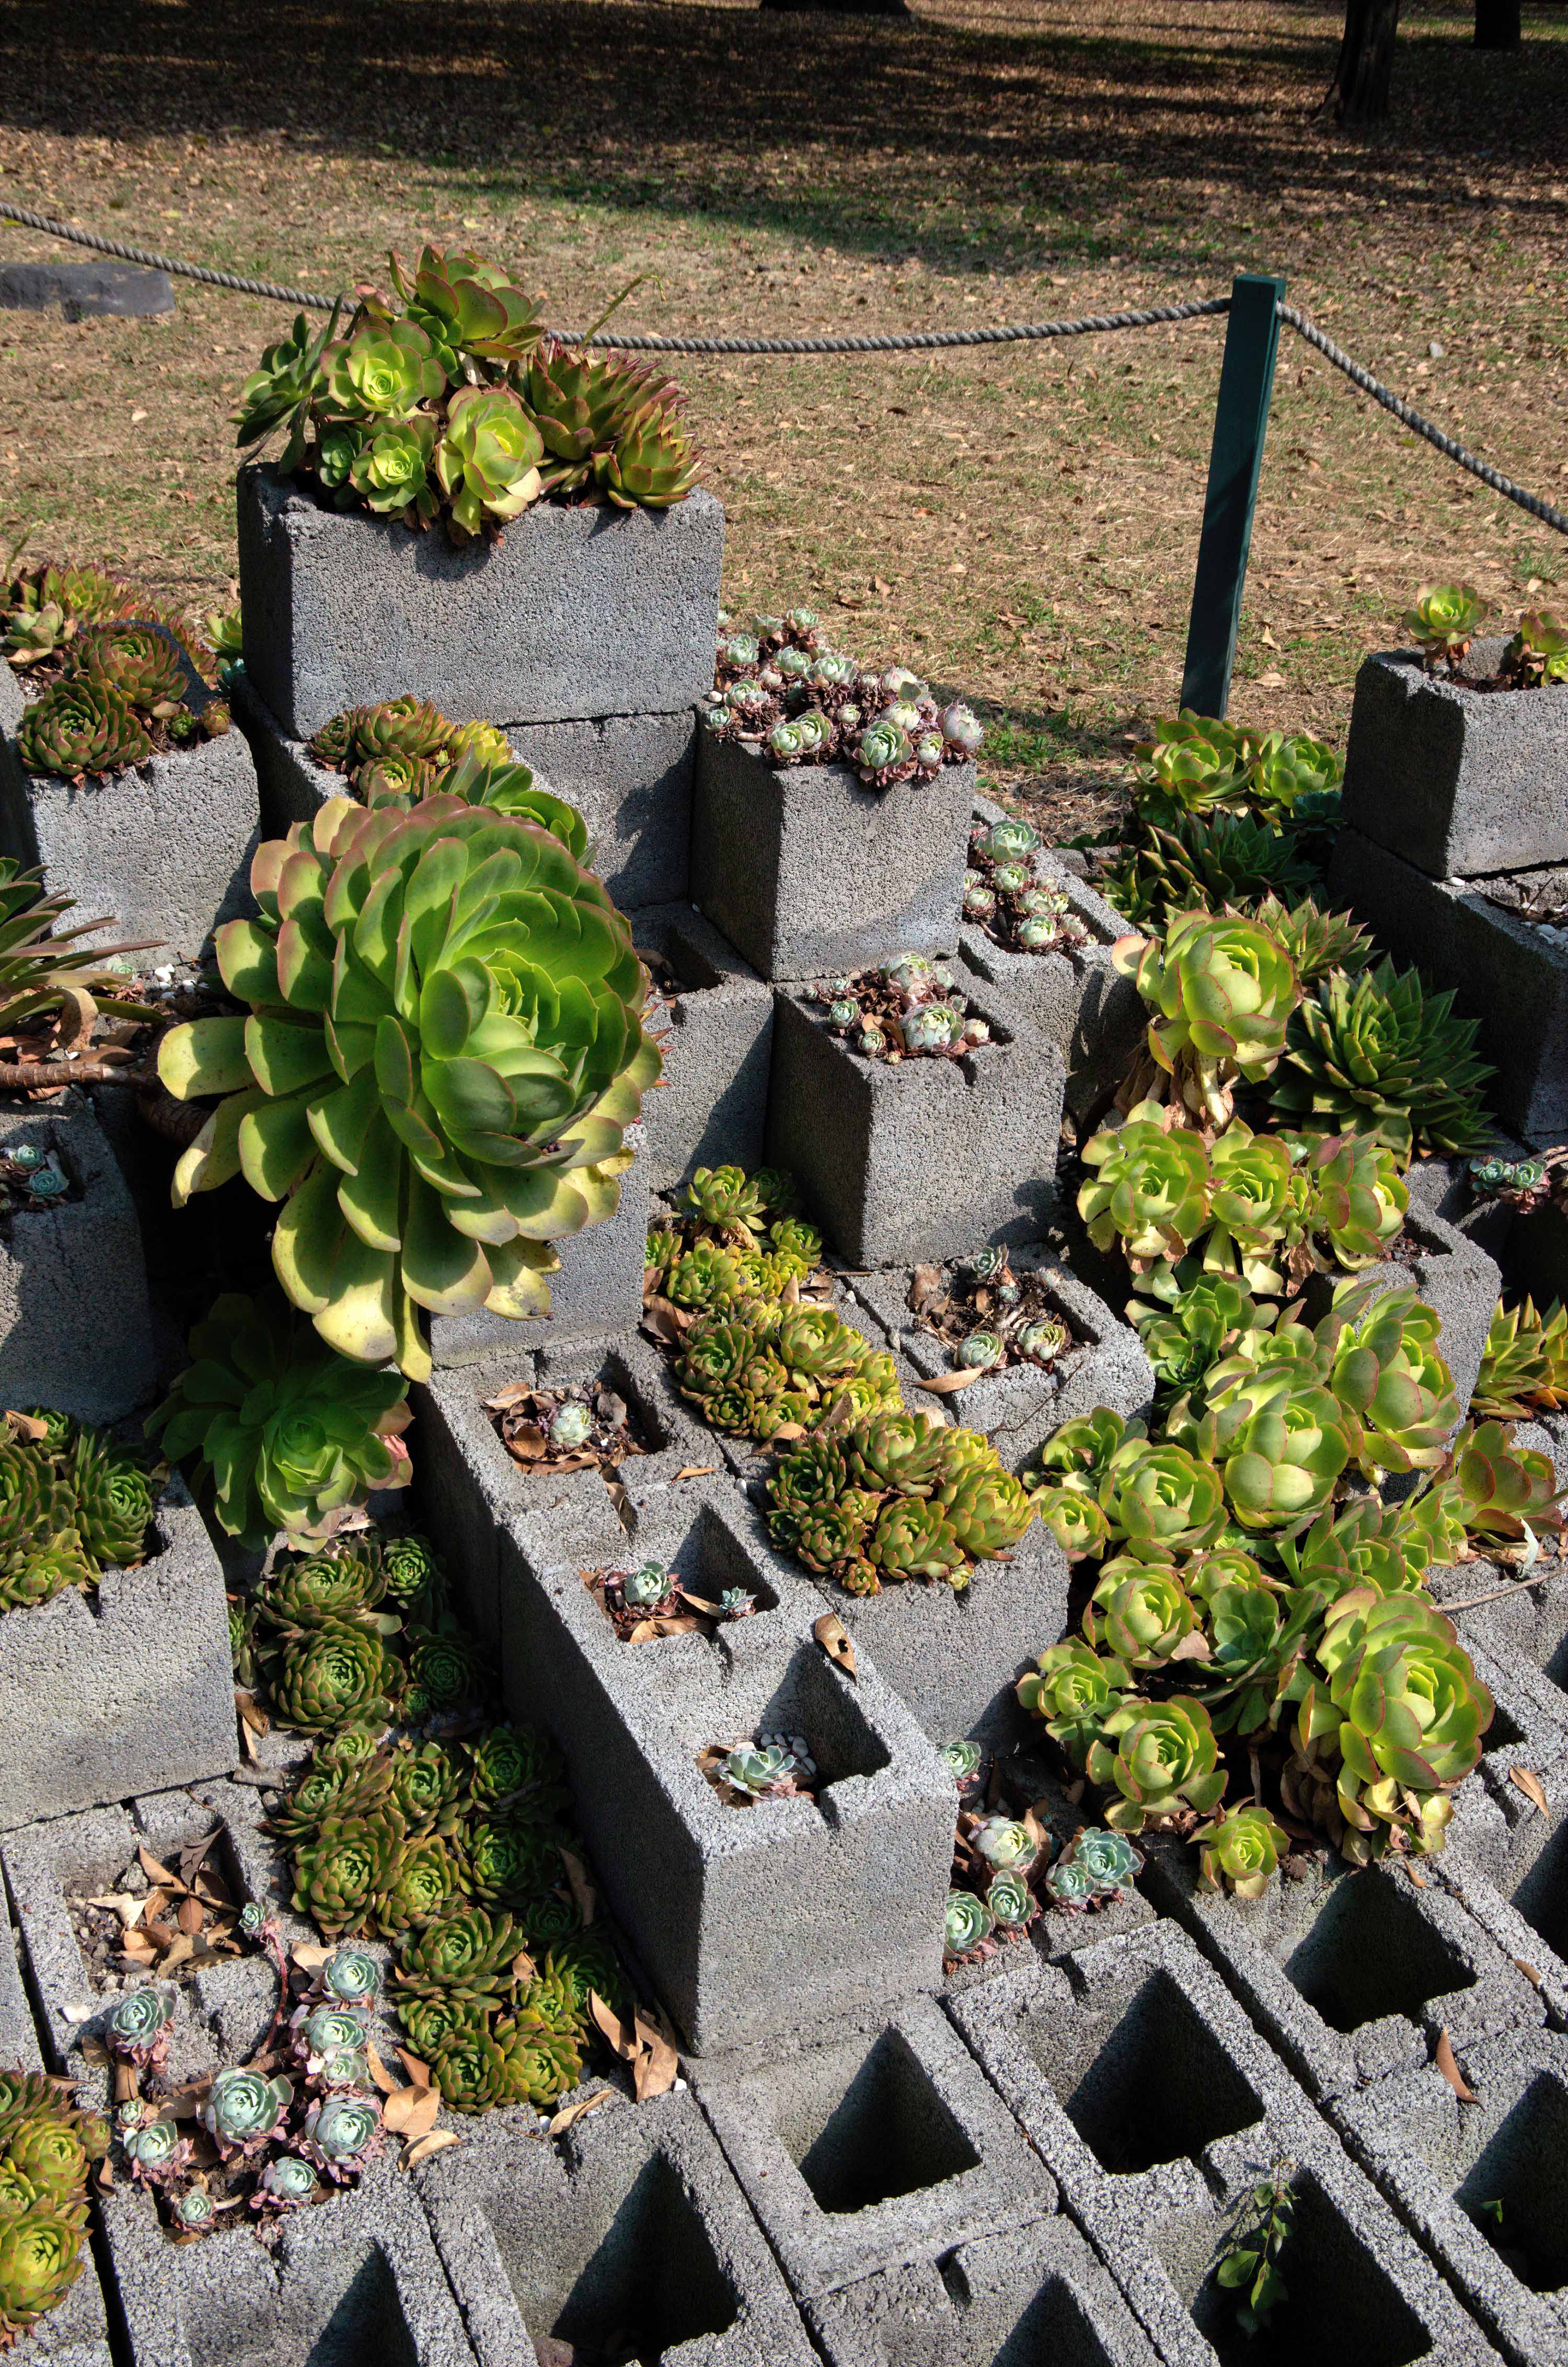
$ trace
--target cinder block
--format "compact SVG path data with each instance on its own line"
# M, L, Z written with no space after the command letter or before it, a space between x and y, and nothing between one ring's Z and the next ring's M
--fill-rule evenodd
M1061 1965L1027 1965L950 2003L948 2010L1061 2188L1063 2203L1095 2244L1168 2367L1204 2367L1250 2355L1233 2318L1237 2298L1215 2274L1225 2234L1259 2180L1288 2167L1294 2198L1292 2232L1279 2262L1290 2293L1263 2338L1270 2365L1342 2355L1364 2367L1398 2367L1425 2357L1470 2366L1496 2357L1367 2180L1353 2169L1190 1941L1165 1925L1085 1951Z
M0 1150L26 1145L51 1154L75 1187L61 1203L15 1210L0 1236L0 1398L10 1407L46 1403L91 1422L115 1421L152 1398L159 1379L140 1226L130 1192L88 1098L74 1090L56 1102L0 1107Z
M1036 954L1011 951L995 944L980 927L966 922L959 938L962 958L980 977L994 984L1061 1048L1066 1064L1066 1103L1074 1115L1085 1115L1120 1082L1147 1029L1148 1011L1131 980L1111 968L1109 947L1130 929L1121 915L1055 854L1042 848L1033 859L1038 877L1067 893L1073 914L1088 931L1088 942L1074 949ZM1005 810L988 798L975 798L975 821L991 823L1005 817Z
M1568 2038L1535 2031L1483 2042L1463 2053L1459 2065L1471 2094L1464 2103L1434 2063L1335 2101L1330 2113L1347 2145L1498 2346L1522 2367L1562 2367L1568 2351Z
M935 778L870 790L847 765L771 766L741 746L699 730L691 873L691 898L762 977L797 981L869 967L903 949L950 954L958 946L965 857L975 786L973 764L945 765Z
M733 1494L674 1495L650 1501L636 1519L635 1556L695 1568L704 1584L741 1584L775 1605L718 1630L634 1646L620 1639L582 1581L586 1557L545 1560L539 1534L503 1535L501 1654L505 1693L512 1714L549 1727L568 1764L577 1818L610 1906L676 2023L701 2053L745 2046L937 1984L954 1826L954 1789L934 1750L866 1657L853 1681L831 1661L811 1635L821 1601L770 1549L751 1511ZM816 1795L726 1806L696 1764L702 1749L762 1731L801 1735L818 1767Z
M514 753L531 767L539 780L570 801L582 815L589 834L589 864L622 911L686 895L696 724L694 709L685 708L673 714L619 715L561 723L503 724ZM259 782L264 829L268 835L282 835L293 822L308 820L326 798L347 794L345 776L316 762L306 740L290 738L245 674L233 684L234 713L252 745Z
M652 1501L664 1489L691 1489L701 1483L676 1481L678 1470L705 1467L705 1478L721 1463L710 1435L693 1421L654 1351L634 1333L603 1353L586 1352L580 1369L540 1373L531 1355L493 1357L487 1364L437 1371L414 1395L418 1419L415 1484L421 1519L441 1546L471 1625L490 1651L500 1649L502 1573L513 1550L527 1550L546 1557L612 1546L626 1535L598 1469L533 1474L509 1455L483 1401L520 1377L558 1382L598 1377L626 1400L634 1424L652 1450L620 1466L629 1496Z
M150 758L145 764L84 784L23 771L12 737L25 706L12 672L0 668L0 731L7 741L0 770L0 847L26 866L42 866L50 890L68 893L81 905L80 918L109 917L121 934L187 957L196 957L218 923L252 910L248 872L258 841L258 787L249 746L240 730Z
M1457 2048L1502 2030L1540 2025L1544 2006L1527 1977L1471 1916L1423 1868L1419 1885L1406 1866L1386 1860L1359 1870L1314 1861L1301 1879L1276 1883L1256 1901L1199 1891L1196 1853L1181 1840L1154 1836L1146 1842L1142 1888L1161 1913L1176 1917L1220 1968L1256 2024L1316 2098L1328 2098L1427 2058L1445 2027Z
M806 2317L830 2367L999 2367L1038 2360L1057 2367L1159 2367L1158 2355L1134 2320L1108 2275L1072 2224L1060 2215L962 2243L937 2262L923 2259L907 2262L819 2297L807 2305Z
M861 1058L828 1031L817 1008L788 990L777 994L767 1138L770 1161L793 1172L829 1237L851 1266L867 1269L957 1256L987 1241L1029 1242L1040 1238L1051 1206L1065 1073L1060 1048L988 986L965 999L992 1027L993 1042L957 1058L914 1058L896 1063Z
M674 971L667 1002L654 1003L647 1021L664 1053L663 1081L644 1097L648 1180L653 1192L669 1192L700 1167L733 1163L751 1171L763 1161L775 999L770 990L692 904L681 902L646 907L636 912L632 933L639 950L661 955Z
M345 707L415 691L449 715L521 723L676 711L694 705L710 689L723 532L722 508L701 488L665 512L540 502L509 526L504 537L457 549L440 527L420 535L392 523L321 506L307 488L267 466L245 465L238 473L239 559L247 674L289 737L305 741Z
M1483 691L1474 685L1495 677L1506 643L1501 637L1473 640L1454 681L1427 674L1415 650L1369 653L1358 673L1346 757L1342 811L1347 823L1437 879L1559 862L1568 857L1568 700L1557 686L1506 692Z
M1102 1298L1061 1265L1050 1244L1034 1242L1014 1251L1009 1260L1014 1275L1042 1274L1050 1306L1071 1328L1073 1345L1048 1368L1026 1362L1005 1367L947 1397L916 1395L910 1401L985 1433L1009 1469L1019 1472L1063 1421L1105 1406L1130 1419L1148 1412L1153 1397L1154 1376L1135 1331L1118 1318ZM907 1303L913 1270L904 1268L852 1280L852 1290L921 1380L934 1380L951 1368L951 1357L941 1341L918 1327Z
M554 1243L561 1264L548 1278L551 1310L544 1318L521 1319L497 1314L483 1307L460 1315L435 1315L429 1325L432 1355L437 1367L463 1365L506 1353L518 1355L534 1350L607 1342L635 1328L641 1317L650 1204L650 1178L643 1126L640 1123L626 1128L626 1147L639 1154L620 1181L615 1213Z
M507 2111L488 2113L455 2148L420 2167L415 2180L481 2367L533 2367L571 2349L580 2360L622 2357L741 2367L811 2367L814 2357L778 2271L691 2096L673 2092L634 2109L615 2094L572 2126L559 2148L539 2144L532 2115Z
M0 308L49 311L58 304L66 322L108 315L133 318L155 318L175 312L176 300L170 275L161 270L141 270L107 260L84 264L14 263L0 266Z
M1052 2213L1057 2191L933 1999L916 1997L887 2016L873 2016L736 2060L694 2064L691 2073L699 2101L799 2297L811 2299L914 2259L936 2259L959 2244Z
M1557 1142L1568 1129L1568 941L1493 905L1465 877L1435 879L1346 825L1338 833L1329 877L1329 894L1335 910L1349 905L1402 962L1416 965L1432 986L1456 990L1456 1010L1480 1022L1479 1049L1497 1070L1484 1090L1497 1116L1540 1142Z
M238 1758L223 1576L201 1520L177 1475L171 1478L154 1512L155 1547L140 1568L105 1572L91 1601L73 1587L42 1604L14 1609L0 1616L0 1730L7 1737L0 1762L0 1830L229 1770Z

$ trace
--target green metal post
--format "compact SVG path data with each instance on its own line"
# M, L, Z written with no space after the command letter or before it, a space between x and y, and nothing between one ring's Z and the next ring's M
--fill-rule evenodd
M1202 715L1223 718L1227 708L1278 339L1278 301L1285 296L1285 277L1247 272L1234 277L1216 409L1203 520L1198 556L1181 693L1181 706Z

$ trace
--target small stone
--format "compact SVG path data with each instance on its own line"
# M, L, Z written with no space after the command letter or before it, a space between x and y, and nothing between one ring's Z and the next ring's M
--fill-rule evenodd
M1427 350L1428 358L1435 361L1444 357L1446 349L1438 340L1434 339L1428 342Z

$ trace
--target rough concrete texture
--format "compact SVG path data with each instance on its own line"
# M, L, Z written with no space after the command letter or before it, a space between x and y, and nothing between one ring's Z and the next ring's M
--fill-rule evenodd
M1432 986L1456 989L1456 1010L1480 1022L1479 1048L1496 1071L1485 1090L1494 1114L1536 1139L1556 1143L1568 1130L1568 946L1550 932L1502 911L1459 878L1434 879L1346 826L1338 832L1327 886L1334 910L1351 908L1402 963L1416 965Z
M347 706L416 692L453 717L526 722L675 712L710 690L724 525L721 504L703 489L664 512L540 502L507 527L504 537L456 548L441 526L426 533L319 505L307 489L265 466L245 465L238 476L239 560L247 673L289 737L306 740Z
M360 2184L282 2221L273 2251L241 2220L192 2245L175 2244L159 2224L153 2197L126 2184L117 2185L102 2205L108 2248L128 2329L133 2367L319 2367L328 2360L350 2367L472 2367L474 2357L417 2196L389 2150L371 2165Z
M959 1058L917 1058L893 1064L862 1058L828 1031L819 1008L783 990L776 1000L767 1143L769 1160L797 1174L810 1207L848 1264L861 1269L959 1255L988 1240L1024 1243L1040 1238L1051 1206L1065 1071L1060 1048L990 987L983 986L965 1000L992 1026L994 1041Z
M1514 1259L1510 1246L1515 1235L1516 1212L1506 1200L1477 1195L1472 1189L1468 1158L1432 1155L1415 1160L1404 1176L1413 1205L1445 1220L1511 1275ZM1497 1130L1498 1156L1523 1161L1532 1156L1528 1147Z
M47 311L58 304L66 322L107 315L146 319L170 314L176 309L172 281L165 271L138 269L106 260L85 264L11 263L0 267L0 308Z
M1176 1916L1220 1969L1256 2025L1316 2098L1327 2098L1426 2059L1445 2027L1457 2047L1503 2030L1540 2025L1544 2007L1530 1982L1475 1920L1425 1871L1418 1884L1408 1868L1387 1860L1356 1872L1338 1861L1312 1863L1301 1879L1275 1884L1256 1901L1200 1891L1195 1853L1179 1840L1149 1839L1142 1887L1161 1913Z
M589 830L592 866L625 912L687 895L697 728L695 709L688 704L672 712L609 713L585 720L503 722L513 752L581 812Z
M1097 1295L1063 1268L1049 1245L1036 1242L1014 1251L1009 1261L1014 1275L1040 1274L1045 1279L1048 1306L1071 1327L1072 1343L1048 1368L1028 1362L1010 1365L948 1396L912 1395L911 1404L944 1412L952 1421L984 1433L1010 1470L1020 1473L1062 1422L1104 1406L1130 1419L1148 1412L1153 1397L1154 1376L1137 1335ZM914 1276L908 1268L852 1280L852 1291L912 1366L917 1380L932 1381L952 1369L954 1359L944 1342L917 1326L907 1301Z
M1269 2367L1343 2356L1364 2367L1396 2367L1429 2356L1449 2367L1496 2358L1370 2185L1349 2164L1220 1981L1184 1936L1164 1925L1085 1951L1062 1966L1025 1965L949 2006L953 2019L1059 2184L1064 2203L1107 2262L1169 2367L1208 2367L1255 2355L1234 2324L1235 2298L1214 2274L1223 2240L1258 2180L1289 2163L1295 2202L1292 2235L1279 2263L1290 2293L1265 2337Z
M1122 1079L1144 1034L1149 1014L1132 981L1111 968L1109 946L1129 931L1123 918L1064 861L1042 849L1034 859L1039 878L1067 892L1073 913L1089 930L1089 942L1069 953L1029 954L1007 951L972 923L963 925L959 944L963 959L979 976L996 985L1061 1048L1066 1065L1066 1103L1074 1114L1084 1113ZM990 823L1004 816L1004 809L985 798L975 798L975 819Z
M634 1329L641 1316L650 1202L650 1181L643 1125L639 1123L626 1128L626 1147L639 1155L620 1180L614 1214L553 1243L560 1260L559 1269L547 1276L551 1302L548 1317L520 1320L480 1308L461 1315L435 1315L429 1324L432 1357L437 1368L472 1364L504 1352L517 1353L565 1343L606 1342Z
M933 1999L915 1997L892 2014L869 2016L737 2060L698 2063L691 2073L700 2103L798 2297L809 2299L914 2259L935 2259L958 2244L1053 2212L1056 2189Z
M883 791L864 787L851 767L837 765L770 766L759 756L699 730L691 872L691 897L763 978L796 981L870 966L902 949L951 954L958 946L964 864L975 787L973 764L945 765L934 780L902 783Z
M1455 681L1428 675L1415 650L1371 653L1358 674L1346 755L1343 802L1345 821L1435 878L1557 862L1568 857L1568 698L1558 686L1497 693L1472 686L1495 676L1506 642L1496 638L1473 640Z
M1456 1399L1462 1408L1470 1404L1503 1280L1494 1260L1474 1240L1419 1203L1413 1195L1399 1246L1409 1254L1365 1268L1354 1277L1355 1285L1374 1286L1378 1297L1399 1287L1414 1286L1419 1298L1437 1313L1442 1326L1437 1346L1452 1374ZM1336 1277L1314 1274L1305 1296L1306 1319L1314 1322L1330 1308Z
M6 2353L14 2367L30 2367L30 2362L48 2361L51 2367L111 2367L103 2294L91 2250L85 2246L82 2270L60 2305L42 2320L33 2334L22 2338ZM37 2071L44 2067L31 2015L23 1988L15 1940L0 1896L0 2067Z
M93 1423L117 1421L150 1399L159 1382L142 1239L134 1204L89 1099L74 1090L55 1102L0 1108L0 1152L26 1145L52 1155L74 1186L67 1199L54 1205L14 1208L0 1218L0 1399L11 1407L47 1403Z
M577 1822L598 1865L604 1893L676 2023L700 2052L738 2047L937 1984L954 1825L953 1787L934 1750L867 1658L851 1681L812 1637L821 1601L769 1548L748 1508L722 1494L650 1507L639 1520L634 1557L693 1562L710 1583L741 1584L778 1603L707 1637L689 1634L634 1646L620 1639L583 1582L584 1561L522 1551L502 1576L502 1663L508 1709L551 1729L568 1763ZM802 1736L817 1765L817 1794L728 1806L697 1767L699 1752L767 1731Z
M109 916L118 934L187 957L196 957L218 923L254 909L249 891L249 867L258 842L258 787L249 745L234 728L221 738L151 757L146 764L83 784L23 771L11 737L24 708L16 679L8 666L0 671L0 730L6 742L0 771L0 849L26 866L42 866L50 889L71 894L81 907L80 919ZM210 696L198 684L189 694L197 705Z
M0 1616L0 1728L7 1738L0 1761L0 1830L231 1769L238 1757L223 1578L202 1522L177 1475L170 1479L154 1515L155 1546L139 1568L105 1572L92 1599L73 1587L42 1604L12 1610Z
M820 2297L806 2305L808 2322L831 2367L1025 2367L1036 2361L1053 2367L1159 2367L1158 2357L1106 2271L1070 2221L1057 2216L962 2243L938 2261L909 2261Z
M502 1573L517 1552L574 1554L624 1532L599 1470L531 1472L508 1453L483 1402L517 1379L538 1379L541 1386L595 1378L621 1396L649 1452L620 1466L622 1483L642 1499L695 1484L676 1481L676 1473L699 1467L710 1474L721 1459L675 1392L656 1353L633 1332L607 1353L586 1352L580 1366L540 1373L534 1357L502 1355L483 1365L435 1372L429 1384L414 1391L420 1450L415 1462L415 1498L419 1518L439 1546L459 1591L464 1614L489 1651L499 1651L502 1628Z
M583 2361L631 2356L672 2367L812 2367L813 2354L781 2276L691 2096L671 2093L634 2109L619 2095L573 2124L559 2148L539 2143L531 2112L494 2112L472 2125L462 2145L424 2164L415 2179L481 2367L526 2367L566 2354L547 2346L570 2344Z
M1562 2367L1568 2357L1568 2038L1533 2031L1480 2043L1459 2058L1471 2098L1463 2102L1435 2063L1336 2101L1331 2114L1349 2147L1498 2345L1520 2367Z
M664 1062L663 1082L643 1098L642 1118L647 1138L647 1174L653 1192L669 1192L700 1167L733 1163L751 1171L762 1163L771 1055L774 999L771 991L691 903L678 902L642 908L634 916L633 935L638 950L656 954L671 965L673 979L655 980L655 997L646 1024L660 1043Z
M687 889L695 728L694 711L686 708L672 715L611 716L592 721L504 725L515 754L532 768L538 780L571 802L584 817L589 836L589 866L602 878L621 911L683 896ZM306 740L290 738L247 676L240 675L233 688L234 713L251 744L258 777L264 830L279 836L294 822L308 819L327 798L347 794L345 776L315 762ZM475 719L454 713L453 721Z

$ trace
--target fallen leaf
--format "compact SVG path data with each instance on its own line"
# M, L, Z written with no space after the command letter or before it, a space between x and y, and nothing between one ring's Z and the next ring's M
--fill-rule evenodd
M1541 1981L1541 1976L1538 1969L1525 1959L1512 1959L1515 1965L1529 1981L1533 1987L1540 1988Z
M506 1386L491 1398L483 1401L483 1410L487 1411L504 1411L513 1405L533 1396L534 1389L532 1382L517 1382Z
M437 2129L432 2131L408 2148L403 2157L403 2168L411 2169L434 2154L463 2142L459 2132L448 2129Z
M1031 1806L1025 1810L1023 1820L1025 1829L1038 1850L1049 1856L1051 1845L1049 1830L1037 1815L1035 1807Z
M1468 2085L1459 2068L1446 2028L1439 2033L1432 2058L1461 2103L1475 2103L1480 2101Z
M388 2098L382 2112L383 2124L391 2132L406 2135L410 2143L416 2142L429 2132L439 2113L442 2101L438 2089L410 2086L399 2090Z
M1282 688L1286 686L1285 676L1277 669L1271 668L1255 678L1256 687L1265 688Z
M570 1851L562 1847L560 1853L573 1896L585 1927L593 1922L596 1909L596 1895L582 1861Z
M1527 1768L1517 1766L1510 1770L1509 1780L1544 1815L1550 1814L1548 1800L1540 1778L1534 1772Z
M178 1910L177 1920L181 1931L188 1935L199 1934L204 1926L206 1910L201 1902L193 1896L187 1896L181 1903Z
M639 2102L670 2091L678 2072L678 2053L664 2028L640 2009L635 2015L635 2028L646 2049L632 2064L634 2095Z
M387 2070L373 2042L367 2037L365 2048L366 2058L374 2085L389 2097L399 2093L399 2084Z
M300 1943L291 1950L291 1961L301 1970L313 1971L318 1969L336 1952L334 1948L315 1943Z
M686 1465L682 1467L674 1476L676 1482L704 1476L714 1476L719 1467Z
M857 1659L853 1646L838 1614L829 1612L819 1617L813 1624L813 1637L825 1654L853 1680L858 1682Z
M983 1378L989 1368L983 1367L960 1367L933 1379L918 1381L917 1385L920 1389L931 1394L945 1395L958 1391Z
M1409 1878L1416 1886L1423 1887L1427 1886L1426 1877L1416 1868L1413 1865L1409 1865L1405 1869Z
M194 1943L189 1934L177 1931L172 1935L166 1950L160 1962L159 1972L166 1972L184 1963L194 1954Z
M614 2052L623 2060L632 2061L638 2050L638 2044L632 2025L623 2023L620 2018L597 1992L591 1990L588 2002L591 2018Z
M139 1922L147 1905L147 1899L124 1893L115 1893L91 1897L85 1902L90 1906L112 1910L118 1915L126 1930L131 1930Z
M5 1420L26 1440L35 1443L46 1438L49 1425L41 1420L17 1410L6 1410Z
M785 1423L778 1426L769 1435L768 1444L776 1445L779 1443L796 1443L809 1435L804 1426L797 1423Z
M605 2088L577 2097L557 2112L550 2122L547 2134L552 2137L562 2133L588 2113L614 2099L614 2090Z
M429 2088L435 2084L430 2067L420 2058L406 2049L399 2047L397 2053L411 2080L419 2088Z
M1208 1639L1201 1631L1195 1629L1180 1641L1168 1657L1173 1660L1205 1660L1212 1658L1212 1648Z
M138 1845L138 1859L149 1880L159 1886L177 1891L183 1887L178 1876L154 1858L144 1846Z

